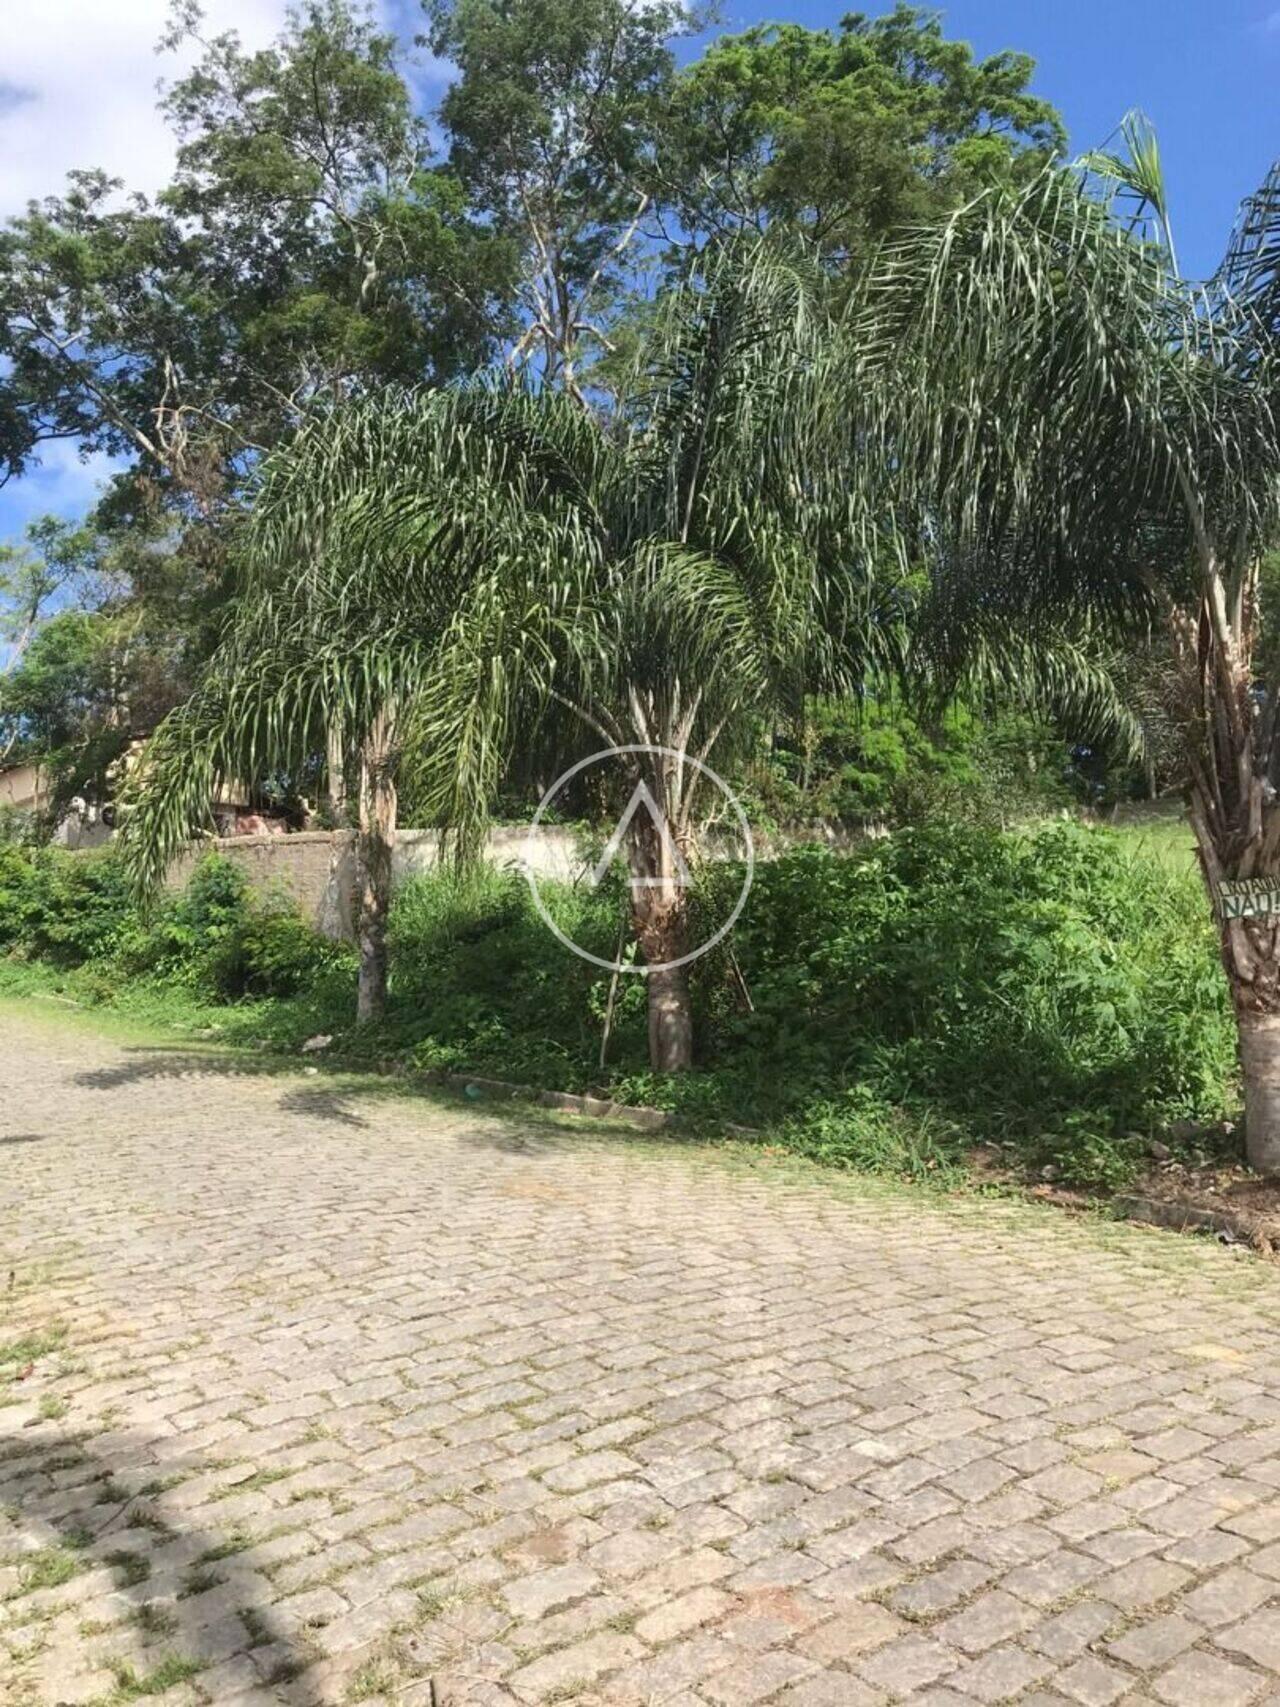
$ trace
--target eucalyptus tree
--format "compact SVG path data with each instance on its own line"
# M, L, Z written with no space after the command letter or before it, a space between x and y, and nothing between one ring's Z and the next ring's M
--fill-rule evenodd
M499 238L513 247L520 260L515 295L522 323L508 354L512 366L531 361L546 380L585 400L589 368L613 346L612 323L635 289L649 247L641 239L654 202L653 164L657 137L665 125L676 68L670 39L693 33L706 20L681 0L447 0L423 0L432 51L458 68L439 109L449 140L448 164Z
M1220 268L1206 286L1179 276L1150 133L1131 122L1131 160L1093 156L1089 172L1049 172L1024 189L992 188L941 222L905 232L886 244L853 310L863 383L880 378L882 435L901 511L915 518L938 546L931 607L959 653L973 636L1002 628L1025 634L1067 610L1101 626L1123 621L1163 629L1174 660L1169 710L1189 785L1189 812L1239 1022L1249 1160L1259 1169L1280 1171L1280 910L1280 677L1261 651L1260 567L1280 525L1280 168L1244 206ZM1153 217L1134 220L1136 194ZM1241 901L1250 882L1262 895Z
M464 856L476 852L489 809L508 764L579 743L650 749L628 755L671 832L661 837L650 814L635 812L628 831L634 932L647 965L652 1064L665 1071L690 1065L693 1035L682 955L691 903L669 848L692 857L706 803L697 761L722 763L767 720L801 712L806 691L847 691L893 659L899 636L896 578L865 508L832 367L837 354L818 284L803 264L763 249L731 254L666 297L620 412L603 422L562 391L501 380L354 403L313 424L266 463L247 544L254 575L241 594L238 617L201 690L159 730L124 837L140 877L153 882L202 811L217 777L296 765L335 711L367 733L395 716L395 749L415 765L421 798ZM384 890L366 902L368 985L376 987ZM376 891L386 872L373 835L364 864ZM368 755L372 775L387 777L394 754Z

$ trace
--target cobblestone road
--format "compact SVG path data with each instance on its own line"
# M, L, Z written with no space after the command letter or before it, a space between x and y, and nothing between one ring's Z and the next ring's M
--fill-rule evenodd
M650 1144L337 1088L322 1077L256 1075L4 1009L0 1175L4 1300L0 1322L0 1699L13 1702L230 1702L587 1703L612 1707L855 1707L880 1701L1237 1704L1280 1700L1280 1277L1275 1269L1218 1247L992 1203L953 1206Z

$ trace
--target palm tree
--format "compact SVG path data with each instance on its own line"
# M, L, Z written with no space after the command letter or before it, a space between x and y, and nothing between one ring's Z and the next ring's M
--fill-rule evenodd
M886 246L851 311L862 386L879 383L880 445L892 474L900 516L934 542L933 617L962 653L970 634L1015 629L1026 636L1067 611L1106 630L1118 621L1163 626L1176 661L1176 720L1191 820L1239 1022L1249 1161L1264 1172L1280 1169L1280 674L1261 675L1259 568L1280 524L1280 167L1245 205L1221 266L1207 286L1191 285L1176 270L1156 151L1141 126L1131 125L1131 161L1093 156L1087 173L1054 171L1021 192L994 188L934 227L906 232ZM1152 221L1134 225L1132 196L1149 203Z
M153 882L199 814L216 776L297 768L336 718L372 743L367 771L386 788L398 753L414 764L425 804L465 856L476 852L490 805L508 764L582 744L663 749L629 754L630 767L665 816L670 841L639 811L628 828L633 928L648 967L651 1061L657 1070L689 1066L693 1034L683 966L690 899L669 858L670 845L693 857L705 800L698 762L726 757L755 738L761 722L800 714L807 691L845 692L894 660L901 630L892 557L873 526L854 451L857 425L840 406L839 351L817 276L766 246L730 253L666 295L619 408L603 421L548 389L497 381L354 403L306 428L264 467L244 553L253 566L229 636L198 693L156 735L125 839L139 876ZM362 977L374 993L385 981L386 840L372 814L365 833Z
M385 1006L387 979L385 936L396 811L397 709L421 678L431 647L397 619L399 587L371 564L355 586L342 583L336 554L314 551L288 560L290 572L272 578L263 555L238 598L226 634L192 696L160 723L123 798L121 845L141 890L154 889L186 838L211 824L210 805L230 781L253 786L273 777L300 777L325 750L335 726L351 733L359 756L359 819L356 840L357 933L360 953L356 1021L378 1018ZM263 542L257 522L248 531L254 545Z

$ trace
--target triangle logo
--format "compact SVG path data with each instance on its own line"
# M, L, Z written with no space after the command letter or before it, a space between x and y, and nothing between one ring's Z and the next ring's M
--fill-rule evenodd
M624 838L636 813L643 804L658 832L666 866L675 872L674 881L681 886L688 885L691 879L687 865L670 831L667 818L642 779L636 786L599 860L590 873L590 881L593 887L599 884L618 855ZM659 887L671 880L663 877L640 877L632 875L629 880L633 889Z

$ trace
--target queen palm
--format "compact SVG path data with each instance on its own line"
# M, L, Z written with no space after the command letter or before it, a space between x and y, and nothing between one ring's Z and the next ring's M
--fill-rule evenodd
M1083 172L1051 172L1025 190L993 189L932 228L906 232L886 246L852 311L862 387L879 382L882 445L892 470L899 517L923 529L934 544L933 625L962 654L971 636L1014 627L1025 634L1071 610L1083 621L1162 624L1175 660L1173 711L1195 837L1239 1022L1249 1159L1261 1170L1280 1171L1280 911L1240 917L1231 886L1244 878L1280 892L1280 672L1261 654L1261 566L1280 521L1280 169L1245 206L1219 271L1206 287L1178 275L1156 153L1148 131L1129 124L1130 160L1095 155Z
M648 973L651 1062L664 1071L689 1065L693 1038L684 968L689 899L670 852L692 859L706 801L696 760L724 764L768 723L800 711L806 691L844 691L892 661L899 638L892 570L880 582L873 567L886 558L852 454L857 425L840 406L840 346L806 266L763 247L733 253L666 295L619 408L603 421L553 392L497 382L358 402L311 424L265 465L245 544L252 570L227 639L196 696L157 732L124 839L140 876L153 882L200 814L217 777L298 768L336 718L365 736L371 790L386 790L397 753L416 769L422 799L463 855L475 852L490 803L510 762L590 746L646 747L628 761L665 817L669 838L641 811L629 820L633 926ZM365 825L364 988L381 990L388 859L383 818Z

